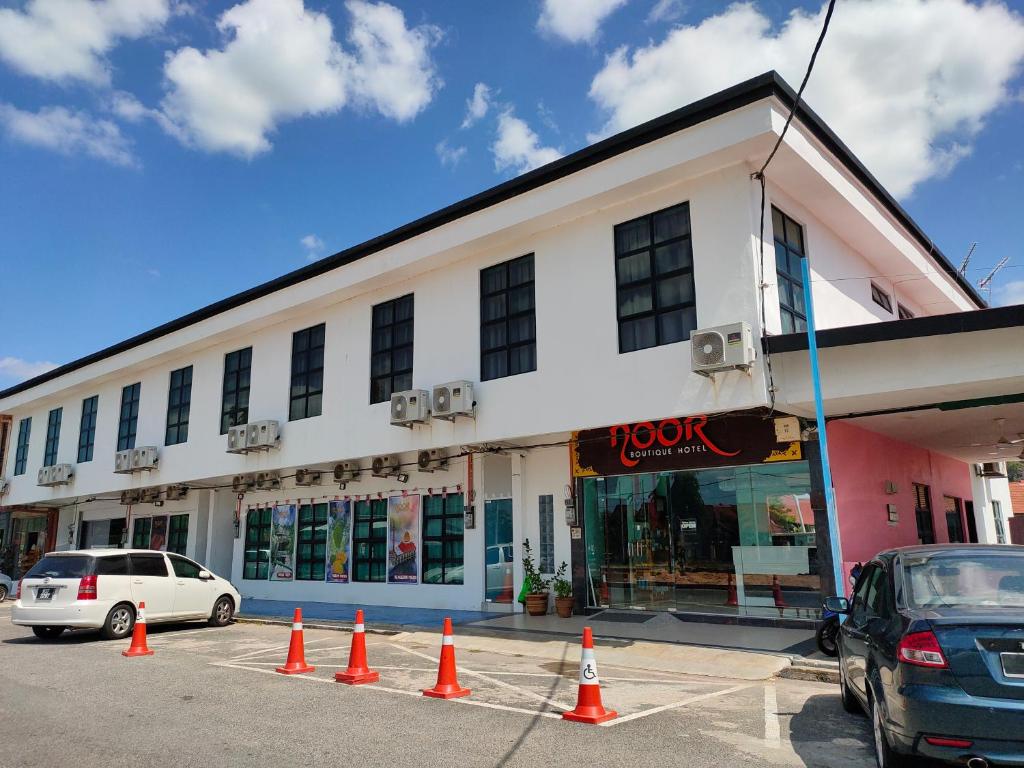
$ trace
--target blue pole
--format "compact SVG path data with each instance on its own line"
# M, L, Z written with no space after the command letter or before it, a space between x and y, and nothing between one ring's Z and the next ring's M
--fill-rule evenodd
M801 270L804 294L809 355L816 416L817 429L825 497L835 589L836 594L845 594L845 584L842 564L838 522L827 441L826 424L823 409L812 291L808 260L805 256L801 261Z

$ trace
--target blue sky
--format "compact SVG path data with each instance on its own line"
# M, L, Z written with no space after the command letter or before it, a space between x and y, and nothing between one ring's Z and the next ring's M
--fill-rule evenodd
M80 0L80 16L51 18L54 0L0 0L0 259L5 289L0 311L0 386L10 385L49 364L67 362L201 306L381 233L606 135L774 67L796 86L820 23L821 3L767 0L751 5L663 0L554 0L376 3L335 0ZM1024 302L1024 257L1015 228L1024 198L1024 76L1024 9L1020 4L979 6L963 0L841 0L807 98L954 261L979 242L967 276L975 282L1004 255L1011 259L994 286L992 303Z

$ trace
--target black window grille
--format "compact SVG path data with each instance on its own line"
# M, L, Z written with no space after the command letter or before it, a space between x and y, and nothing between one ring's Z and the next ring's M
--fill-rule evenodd
M538 565L541 573L555 573L554 536L554 510L553 495L539 495L538 501L539 531Z
M272 521L272 507L267 507L248 509L246 516L245 545L243 567L243 579L256 580L267 580L269 576L270 548Z
M13 474L18 475L24 474L26 470L28 450L29 448L31 428L31 416L20 420Z
M914 313L902 304L897 304L898 314L898 318L902 320L911 319L915 317Z
M295 332L293 337L289 420L297 420L321 415L322 408L325 335L325 323Z
M806 331L806 314L801 261L806 255L803 228L780 210L772 206L772 217L782 332L787 333Z
M51 409L48 415L48 420L43 465L48 467L54 465L57 461L59 445L60 430L62 418L62 408Z
M84 463L92 460L94 447L98 407L98 395L83 399L81 417L77 459L78 463Z
M327 531L328 503L301 505L298 510L298 524L295 579L302 580L325 581L325 573Z
M423 584L464 584L464 506L462 494L423 495Z
M481 270L481 380L490 380L533 371L537 369L536 352L535 285L534 258L533 253Z
M122 392L119 423L117 448L119 451L134 448L136 439L141 387L141 383L137 383L123 387Z
M170 379L165 441L165 445L174 445L187 442L188 436L193 370L192 365L171 372Z
M388 503L386 499L356 501L354 506L353 559L353 580L361 582L382 582L386 581L387 557Z
M884 309L889 313L893 312L891 300L889 294L873 282L871 284L871 296L873 301Z
M913 486L915 502L915 515L918 539L921 544L935 544L934 526L931 503L929 486L915 483Z
M225 357L220 434L227 434L229 427L247 424L251 377L252 347L229 352Z
M412 389L414 324L414 295L410 294L375 306L372 311L370 402L375 403L389 401L393 392Z

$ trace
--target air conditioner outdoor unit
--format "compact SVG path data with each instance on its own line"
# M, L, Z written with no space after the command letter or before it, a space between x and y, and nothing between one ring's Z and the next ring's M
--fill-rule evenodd
M356 481L360 478L361 469L356 461L344 461L335 466L333 472L334 480L340 483L344 483Z
M52 465L48 467L44 467L39 470L37 484L41 486L56 486L70 483L74 473L74 467L70 464L65 463Z
M140 503L141 494L139 489L129 489L121 492L120 500L120 504L126 506Z
M430 393L425 390L409 390L407 391L393 393L391 397L390 424L398 426L411 427L415 424L426 422L430 416Z
M258 490L275 490L281 488L281 483L280 474L275 471L263 471L255 473L255 485Z
M454 421L457 416L466 416L473 418L475 406L472 382L461 380L435 386L432 390L432 401L431 411L434 418Z
M393 476L398 474L400 467L399 457L395 455L383 455L372 458L372 473L374 477L383 478Z
M240 425L229 427L227 434L227 452L232 453L242 454L247 452L247 438L248 424Z
M169 501L184 500L188 495L189 487L185 485L170 485L165 487L164 491L165 499Z
M140 497L140 503L152 503L160 501L161 493L161 487L149 487L141 490Z
M9 489L10 484L8 479L4 478L0 478L0 495L6 494Z
M232 491L235 493L243 493L253 488L255 483L255 476L251 474L245 475L237 475L232 478Z
M1003 470L1000 462L986 462L977 466L976 472L978 477L997 477L999 478L1007 476Z
M448 461L447 457L443 451L438 449L431 449L419 451L417 460L419 472L432 472L446 469L448 465Z
M158 449L154 446L144 446L132 450L132 471L147 470L151 470L156 469L159 460Z
M755 357L751 328L747 323L741 322L728 325L694 331L691 335L691 365L694 372L703 375L732 370L747 370L753 364Z
M321 481L321 470L297 469L294 478L296 486L309 486L320 485Z
M264 450L278 447L280 438L280 431L279 422L275 420L263 420L247 424L247 431L246 446L248 450Z
M116 451L115 456L115 466L114 473L127 474L133 472L132 463L132 449Z
M51 466L40 467L37 473L37 486L46 486L50 485Z

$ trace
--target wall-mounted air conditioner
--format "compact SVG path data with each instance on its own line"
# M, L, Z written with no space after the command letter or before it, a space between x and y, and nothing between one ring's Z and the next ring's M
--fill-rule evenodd
M158 448L155 446L145 446L132 449L132 471L150 471L156 469L158 464L159 459Z
M133 449L119 450L115 454L115 465L114 472L121 474L129 474L133 471L132 462L132 457Z
M174 501L186 499L189 491L189 487L185 485L170 485L165 487L164 491L165 499L168 501Z
M140 503L154 503L161 500L161 487L150 487L148 488L141 489L140 496Z
M37 486L49 486L50 484L51 466L40 467L37 473Z
M753 364L755 357L751 328L747 323L741 322L728 325L694 331L691 335L691 364L693 372L704 375L733 370L747 370Z
M976 465L976 475L979 477L994 477L999 478L1006 477L1006 474L1001 463L997 462L988 462Z
M281 486L281 481L279 472L273 471L263 471L255 473L255 487L259 490L278 490Z
M295 485L304 487L320 485L322 474L320 470L302 469L297 469L294 476Z
M434 418L454 421L457 416L475 417L475 404L473 386L471 381L460 380L435 386L432 390L431 409Z
M418 471L423 472L433 472L437 470L446 470L448 465L448 460L443 450L435 449L424 450L419 451L417 459Z
M406 391L393 393L391 397L390 418L390 423L395 426L411 427L415 424L425 423L430 418L430 393L425 390L410 390Z
M232 491L235 493L244 493L252 489L255 484L255 475L251 474L244 475L237 475L232 478Z
M6 478L0 478L0 495L6 494L10 486L10 481Z
M141 493L140 489L130 489L122 491L120 498L120 504L126 506L140 503L141 497Z
M398 474L400 470L400 464L398 456L394 455L385 455L373 457L371 466L372 468L372 473L374 477L383 478L394 476Z
M235 425L229 428L227 434L227 452L231 453L242 454L247 453L247 438L248 424Z
M361 470L358 463L354 461L345 461L338 464L334 467L333 474L335 481L341 483L353 482L358 480L360 476Z
M280 426L277 420L264 420L248 423L247 429L246 447L248 451L259 450L266 450L279 447L280 437Z

